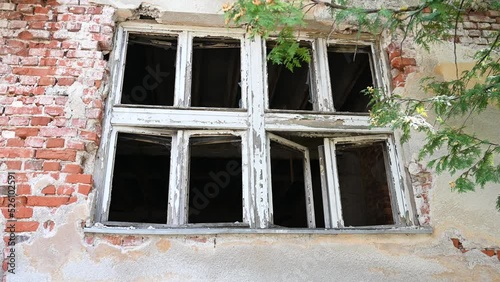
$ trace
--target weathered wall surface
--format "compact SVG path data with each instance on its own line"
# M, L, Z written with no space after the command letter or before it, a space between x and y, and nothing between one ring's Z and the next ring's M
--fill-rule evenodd
M105 57L112 47L112 37L117 21L137 17L136 7L144 13L153 13L163 23L176 24L183 20L188 23L198 20L202 24L220 25L223 21L218 14L222 1L205 0L183 1L166 1L140 6L140 1L101 1L97 4L82 0L47 1L37 0L0 0L0 184L6 185L9 172L16 174L16 218L15 274L6 272L10 258L8 219L8 189L2 185L0 202L2 207L1 229L5 230L2 251L4 257L2 275L8 281L150 281L173 280L348 280L477 280L492 281L500 279L500 214L493 208L500 186L491 185L474 193L458 194L449 190L450 176L436 174L415 161L416 151L423 141L417 134L409 144L403 145L403 161L411 173L421 223L434 227L433 234L339 235L268 235L142 236L97 235L84 232L83 227L91 221L96 185L92 180L96 151L100 141L102 112L107 93L109 71ZM402 51L393 46L387 46L396 91L404 94L424 95L420 89L420 78L430 75L449 77L455 72L450 66L454 60L450 43L433 47L429 53L416 48L403 52L405 60L397 59L395 53ZM471 18L469 28L464 27L464 32L457 52L460 65L466 68L470 62L469 56L488 30L497 29L500 19L498 13L490 12ZM498 129L499 113L493 109L472 121L475 130L489 135L491 140L500 140ZM197 17L182 17L199 13Z

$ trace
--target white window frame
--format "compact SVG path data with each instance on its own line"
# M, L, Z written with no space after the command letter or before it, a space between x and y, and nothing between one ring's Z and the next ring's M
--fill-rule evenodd
M111 61L111 88L104 116L103 135L95 171L95 179L98 190L94 220L98 225L87 230L99 232L99 225L133 226L147 233L148 226L163 230L167 234L182 234L186 228L202 228L201 233L238 233L243 232L314 233L323 231L312 229L271 231L273 226L272 196L270 164L270 141L290 142L274 133L283 132L320 133L324 135L324 160L319 161L327 170L325 181L328 187L322 196L325 214L325 232L347 232L354 229L363 233L392 231L397 233L422 232L415 219L415 212L409 204L411 192L404 187L405 179L399 158L393 132L390 128L371 127L368 114L336 113L332 98L330 80L326 79L328 72L327 44L344 45L361 45L370 47L370 63L376 86L389 90L386 67L381 65L383 54L376 41L308 39L312 44L311 78L313 87L311 92L317 102L310 113L273 111L268 109L266 53L265 43L259 36L249 39L242 30L218 28L191 28L134 22L125 22L118 26ZM113 166L118 132L172 136L171 167L167 222L163 224L116 223L107 221L110 203ZM201 135L236 135L242 138L243 224L249 228L221 228L211 231L203 227L222 227L218 224L198 225L188 223L189 136ZM345 228L343 223L334 147L341 142L385 141L386 146L391 198L395 225L354 228ZM178 45L174 100L174 107L120 105L128 37L129 33L146 34L173 35L178 37ZM224 109L190 108L191 65L192 59L192 38L206 36L229 37L241 40L241 89L242 109ZM310 210L312 202L308 202L308 227L315 228L314 209ZM339 138L327 136L338 133L352 133L353 137ZM304 153L308 160L308 149L299 145L289 143Z

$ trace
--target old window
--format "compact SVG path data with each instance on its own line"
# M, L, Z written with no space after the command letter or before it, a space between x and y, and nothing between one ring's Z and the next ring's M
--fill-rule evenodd
M313 101L311 99L310 68L309 64L303 64L292 71L288 69L283 65L275 64L268 60L267 65L268 97L270 109L295 110L312 110ZM268 56L274 45L275 44L271 41L266 44L267 54ZM305 42L301 42L302 47L310 48L310 43Z
M124 133L120 132L117 137L116 145L115 162L113 172L113 188L110 206L109 219L110 221L161 223L166 221L166 213L169 178L171 141L171 137Z
M196 107L209 107L236 108L240 107L241 98L240 77L240 44L239 40L223 38L193 38L191 93L191 106Z
M370 128L367 99L359 92L369 86L385 87L377 44L369 41L343 45L309 37L300 43L310 49L313 61L292 71L267 61L266 56L273 44L258 37L250 39L241 31L222 29L205 30L138 23L124 23L119 27L112 59L113 86L108 104L100 155L104 161L96 171L96 178L101 187L95 220L108 226L152 227L174 233L182 229L211 227L221 230L286 230L306 229L313 230L392 230L414 225L396 149L393 133L389 128Z
M332 95L335 109L340 112L368 112L369 108L369 96L363 95L361 91L369 86L373 86L372 63L370 48L336 47L332 47L328 49L328 61L330 72L330 79L332 87Z
M219 136L213 137L193 137L190 139L189 194L189 203L188 210L189 214L188 223L221 223L225 222L229 223L242 222L242 203L241 150L241 138L230 136Z

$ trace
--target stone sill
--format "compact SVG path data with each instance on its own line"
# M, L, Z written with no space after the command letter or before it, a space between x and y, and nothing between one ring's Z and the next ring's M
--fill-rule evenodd
M434 228L430 227L422 227L418 226L406 227L360 227L324 229L288 228L275 228L261 229L239 228L219 228L213 227L199 228L168 228L160 229L148 228L148 229L129 227L108 227L103 225L101 226L84 227L84 233L97 234L139 235L206 235L229 234L313 234L328 235L351 234L432 234Z

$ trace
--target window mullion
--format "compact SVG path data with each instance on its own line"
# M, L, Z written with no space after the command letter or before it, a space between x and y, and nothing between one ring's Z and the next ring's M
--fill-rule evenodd
M189 107L191 99L191 86L192 72L191 67L192 63L192 36L190 32L186 31L180 33L178 39L178 49L176 63L177 68L176 69L174 102L174 106L183 107Z
M310 154L309 150L307 148L304 152L303 168L304 168L305 189L307 214L308 228L316 228L315 211L313 192L312 179L311 173Z
M313 70L312 74L311 79L313 86L314 103L313 108L316 111L320 111L331 112L335 111L333 103L333 99L331 93L331 84L329 78L328 53L327 52L326 40L319 38L314 41L313 48Z
M124 28L120 26L118 29L117 34L115 40L115 44L117 47L112 54L113 56L112 60L113 64L112 71L112 77L111 81L113 82L111 92L113 96L110 100L112 100L112 105L116 105L121 103L122 91L124 74L125 72L126 56L128 44L128 37L129 33Z
M324 145L318 146L319 160L321 183L323 209L325 228L332 228L331 213L330 208L329 193L327 175L328 167L326 164L325 152Z
M175 226L187 224L188 220L188 214L189 184L188 182L189 178L189 137L183 130L179 130L172 138L172 146L170 166L169 192L168 199L167 224L170 225Z
M249 169L249 165L252 161L251 157L249 153L249 148L251 147L248 143L248 135L246 132L242 132L240 136L241 136L242 146L241 148L242 152L242 191L243 215L243 222L251 225L254 220L254 212L252 208L252 190L250 186Z
M113 174L114 162L116 150L117 138L117 131L112 129L108 140L109 144L115 144L109 148L107 154L106 159L104 175L104 190L101 197L102 197L101 201L102 205L96 209L97 217L101 220L108 220L109 211L111 199L111 195Z
M249 154L253 158L250 164L250 186L254 209L254 222L250 222L251 228L264 228L268 227L271 221L269 205L270 199L270 185L267 166L268 160L268 142L266 136L264 114L265 107L264 68L265 53L263 40L257 36L252 40L247 39L244 44L245 52L244 61L241 63L248 65L248 73L242 77L248 77L248 95L249 115L249 134L248 134Z
M389 175L388 183L389 183L391 194L390 192L391 198L395 193L395 199L391 199L391 203L393 208L394 220L395 224L406 224L406 222L402 222L402 219L408 217L408 220L412 220L409 214L409 208L407 203L406 196L404 192L402 176L400 168L398 164L394 141L391 136L387 140L387 150L388 157L385 156L386 164L389 168L386 170ZM396 208L393 207L396 205Z
M372 74L374 77L373 82L374 80L374 86L378 88L382 88L384 92L388 95L391 93L391 79L392 75L389 72L391 68L389 65L389 59L387 54L381 46L382 42L378 42L378 44L371 44L371 55L370 64L372 68Z
M337 163L336 156L336 152L335 143L333 139L329 138L324 138L324 146L326 167L331 168L326 170L329 191L328 196L328 200L330 209L331 227L336 228L340 228L344 226L341 203L340 192L339 179Z

